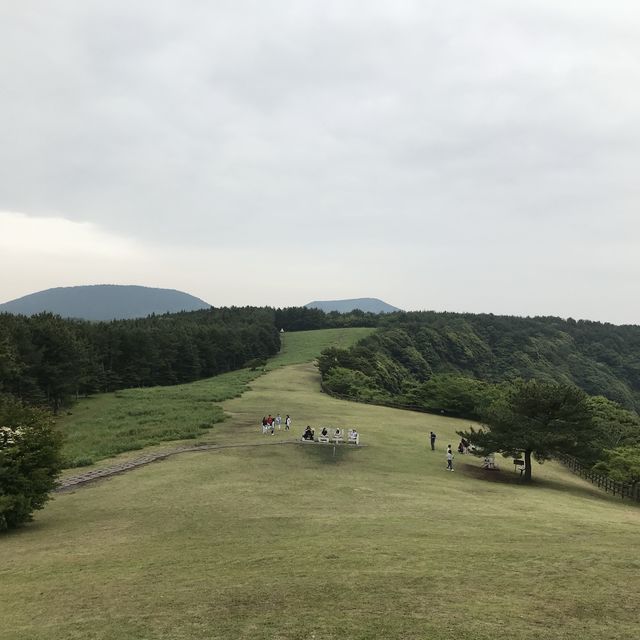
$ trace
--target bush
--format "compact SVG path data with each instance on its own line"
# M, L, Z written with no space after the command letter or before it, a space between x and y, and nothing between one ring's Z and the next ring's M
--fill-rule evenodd
M245 363L245 368L249 368L252 371L261 370L266 366L267 362L267 358L255 358Z
M334 393L356 399L360 399L369 396L374 389L374 385L373 381L361 372L341 367L335 367L324 377L323 381L327 389Z
M600 462L593 467L597 471L605 474L616 481L636 485L640 482L640 446L624 446L606 452L606 460Z
M90 466L94 464L94 459L90 457L77 457L70 460L64 460L64 467L69 468L78 468L83 467Z
M52 417L48 412L24 406L21 402L9 395L0 395L0 530L15 528L32 519L32 515L35 510L43 508L48 499L62 465L61 449L62 441L60 434L53 429Z

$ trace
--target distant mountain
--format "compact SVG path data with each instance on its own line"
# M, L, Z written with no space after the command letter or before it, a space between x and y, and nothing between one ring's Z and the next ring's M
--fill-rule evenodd
M360 298L354 299L323 301L313 301L303 306L310 308L315 308L326 312L337 311L341 313L347 313L356 309L366 312L379 313L389 313L401 310L396 307L392 306L377 298Z
M112 285L92 285L90 286L60 287L31 294L0 305L0 312L25 315L29 316L46 311L68 318L76 318L97 321L103 320L141 318L153 314L161 314L169 312L190 311L208 308L212 306L198 298L176 290L136 286Z

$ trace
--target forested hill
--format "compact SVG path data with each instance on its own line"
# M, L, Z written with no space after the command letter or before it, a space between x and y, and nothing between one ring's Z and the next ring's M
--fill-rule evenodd
M110 391L123 388L174 384L196 380L243 367L255 359L264 359L279 352L280 339L274 323L274 312L271 308L221 308L105 323L64 319L47 313L28 317L20 315L0 314L0 393L9 393L29 403L50 405L55 410L67 404L80 394Z
M189 294L176 290L138 286L110 285L93 285L89 286L60 287L34 293L0 305L0 312L5 312L30 316L39 313L48 312L67 318L74 318L94 321L120 319L143 318L150 315L205 309L211 307L206 302Z
M333 350L325 355L321 362L326 383L347 395L402 399L412 401L425 396L424 384L436 375L451 374L488 382L499 382L519 378L573 383L593 395L603 395L629 408L640 409L640 326L618 326L596 322L567 320L551 317L524 318L503 316L425 312L394 314L380 319L382 329L347 351Z
M48 313L29 317L0 313L0 393L9 392L27 401L60 406L76 395L133 386L164 385L190 381L244 366L247 362L276 354L280 346L279 329L289 331L354 326L379 327L378 331L349 350L331 349L320 360L324 381L332 390L354 397L415 403L431 407L443 407L443 393L448 395L447 408L461 402L480 383L494 383L520 378L574 383L592 395L603 395L629 408L640 409L640 328L546 317L531 318L428 312L399 312L378 315L359 311L343 314L304 308L246 308L204 310L105 323L63 319Z

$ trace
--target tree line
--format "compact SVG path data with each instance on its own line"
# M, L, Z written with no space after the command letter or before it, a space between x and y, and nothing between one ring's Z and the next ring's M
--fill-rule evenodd
M226 308L153 316L143 319L102 322L91 322L65 319L48 313L28 317L5 314L0 314L0 391L11 394L29 404L47 406L55 412L81 395L127 388L184 383L243 367L248 361L273 355L280 350L280 337L275 325L273 309L246 307L242 308Z

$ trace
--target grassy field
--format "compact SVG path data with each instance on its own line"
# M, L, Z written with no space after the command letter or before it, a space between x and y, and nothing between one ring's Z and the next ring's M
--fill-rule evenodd
M361 339L371 334L375 330L371 328L350 328L348 329L329 329L313 331L306 331L281 334L281 352L269 361L268 368L271 369L276 367L313 361L325 348L332 347L348 348Z
M64 454L69 467L90 465L97 461L128 451L137 450L162 442L204 437L211 427L224 419L223 409L216 403L241 395L251 382L264 372L243 369L186 385L125 390L81 400L70 413L59 420L59 426L65 434L66 441ZM270 370L281 366L310 361L328 346L349 346L372 331L371 329L331 329L327 330L299 332L283 335L283 347L280 354L268 361L266 369Z
M639 540L640 509L600 493L554 463L535 467L533 486L523 486L507 461L499 458L500 472L482 472L477 459L458 455L454 474L445 471L444 448L467 423L441 417L344 402L322 395L315 367L305 364L276 368L255 380L244 396L223 402L230 418L211 431L216 442L254 444L281 442L283 446L257 446L181 455L55 498L29 527L0 538L0 611L3 640L268 639L367 639L494 640L496 636L527 640L630 640L638 637L640 579ZM306 425L358 426L365 448L340 448L286 442L291 434L260 435L256 420L266 412L291 413L296 437ZM428 450L428 431L438 433L437 452Z

